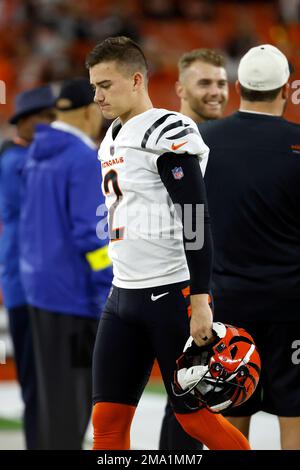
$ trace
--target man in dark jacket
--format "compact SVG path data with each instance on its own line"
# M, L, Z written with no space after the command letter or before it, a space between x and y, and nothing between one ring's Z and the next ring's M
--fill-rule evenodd
M38 410L40 444L42 449L80 449L89 420L91 408L91 364L94 341L99 317L110 288L112 277L111 262L107 253L106 233L96 233L98 219L96 215L97 207L104 202L99 182L100 168L97 158L97 149L92 139L98 136L101 123L101 114L93 99L93 91L87 79L75 79L64 83L56 104L58 120L50 126L39 126L24 169L25 191L21 222L21 272L27 298L30 306L37 366L37 375L39 395ZM103 215L104 211L101 206L98 213Z
M261 380L253 396L244 404L228 412L231 422L248 436L251 415L261 410L278 416L281 434L281 445L283 449L300 449L300 367L294 353L299 340L300 276L300 224L299 220L300 192L300 126L285 120L282 116L287 103L288 93L289 66L286 57L276 48L270 45L262 45L251 49L241 60L238 71L237 90L241 98L240 110L225 119L200 125L200 131L210 150L205 179L215 247L215 254L213 282L216 320L245 328L254 338L261 356L262 364Z
M9 122L17 127L17 133L13 140L4 142L0 151L0 199L1 217L4 229L0 244L1 277L4 300L4 304L8 312L10 334L12 338L17 374L21 389L24 406L24 426L26 445L27 449L36 449L37 444L36 439L36 383L31 330L27 302L20 277L19 264L19 224L21 201L21 173L28 151L29 145L33 138L35 125L39 123L50 123L55 117L53 108L54 100L50 87L41 87L20 93L16 97L16 110Z

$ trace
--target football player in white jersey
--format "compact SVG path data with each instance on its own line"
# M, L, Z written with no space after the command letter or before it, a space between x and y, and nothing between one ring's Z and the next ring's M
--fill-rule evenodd
M181 56L178 62L179 77L175 85L177 95L180 99L180 112L194 120L198 127L201 134L201 123L208 121L222 118L226 106L228 102L228 83L224 57L216 51L212 49L201 48L187 52ZM175 417L169 400L165 410L160 436L159 445L159 450L174 450L178 449L197 450L201 450L203 447L198 441L190 437L181 427ZM204 175L208 159L202 159L200 166Z
M158 361L165 386L178 420L186 432L203 442L211 449L249 449L249 444L242 434L225 419L174 395L171 386L175 364L190 333L198 346L207 344L212 338L212 314L209 303L212 261L212 243L203 182L199 162L208 152L195 123L189 118L179 113L153 108L147 90L147 64L141 48L127 37L116 37L107 39L96 46L87 57L90 81L95 90L95 100L99 105L105 118L114 119L101 145L99 152L103 176L103 188L109 213L110 250L114 271L113 287L100 321L94 353L93 378L93 402L94 450L130 449L130 428L135 410L148 379L155 357Z

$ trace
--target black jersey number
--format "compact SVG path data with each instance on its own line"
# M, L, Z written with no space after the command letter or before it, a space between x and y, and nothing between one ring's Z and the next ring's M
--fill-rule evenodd
M104 176L104 188L105 194L110 194L111 190L109 184L111 181L111 187L116 196L116 200L111 206L109 210L109 235L111 241L115 241L123 239L124 233L124 227L113 228L113 221L114 213L117 207L123 198L123 194L119 186L118 179L118 175L115 170L111 170Z

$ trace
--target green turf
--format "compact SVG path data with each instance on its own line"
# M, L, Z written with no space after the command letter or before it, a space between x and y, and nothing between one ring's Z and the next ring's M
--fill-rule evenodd
M0 431L10 431L17 430L21 429L22 424L20 420L14 419L10 419L4 418L0 416ZM166 393L163 384L160 380L151 380L147 385L145 392L160 394Z
M13 419L9 419L0 417L0 431L6 430L5 431L15 430L19 430L21 427L21 421Z
M145 392L156 393L160 394L165 393L165 389L163 384L162 381L158 380L151 380L147 385L145 391Z

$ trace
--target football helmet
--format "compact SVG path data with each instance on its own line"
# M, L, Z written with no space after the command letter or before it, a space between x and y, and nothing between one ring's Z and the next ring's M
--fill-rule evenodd
M207 346L197 346L191 336L187 341L182 354L176 362L177 368L174 374L173 392L176 397L187 397L186 404L192 409L199 409L203 407L214 413L219 413L226 409L240 405L252 395L259 381L261 363L260 358L252 337L244 329L214 321L212 329L216 339Z

